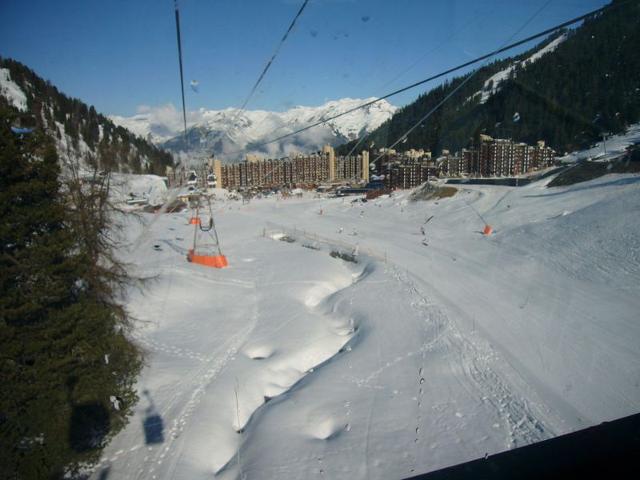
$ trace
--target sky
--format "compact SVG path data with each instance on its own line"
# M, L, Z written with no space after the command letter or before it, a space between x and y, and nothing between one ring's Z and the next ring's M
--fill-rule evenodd
M283 111L297 105L316 106L335 99L379 96L564 21L600 7L608 2L597 0L310 0L247 109ZM0 55L21 61L67 94L91 104L104 114L125 116L169 104L179 107L181 103L173 0L0 0ZM301 5L303 0L179 0L187 110L240 107ZM388 100L401 107L438 83L431 83ZM190 80L198 81L198 93L189 88Z

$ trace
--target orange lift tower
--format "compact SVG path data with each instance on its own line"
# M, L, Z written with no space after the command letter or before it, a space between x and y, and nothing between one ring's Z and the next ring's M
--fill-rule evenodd
M193 248L188 251L187 258L189 262L215 268L224 268L228 266L227 259L222 253L213 215L210 197L206 197L208 212L208 220L206 215L200 216L200 212L202 196L200 196L197 203L195 216L199 221L193 223L194 227Z

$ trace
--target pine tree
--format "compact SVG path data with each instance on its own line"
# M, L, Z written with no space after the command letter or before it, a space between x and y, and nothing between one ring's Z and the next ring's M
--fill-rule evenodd
M9 128L16 118L16 112L0 106L0 316L0 452L0 477L22 479L57 478L75 470L82 463L95 461L107 440L123 426L136 400L133 383L141 365L140 354L125 336L128 320L126 313L115 299L127 278L124 270L113 257L109 237L111 231L106 180L86 183L76 176L61 182L57 154L52 143L41 130L21 136L14 135ZM115 410L110 401L111 396L120 398L119 410Z

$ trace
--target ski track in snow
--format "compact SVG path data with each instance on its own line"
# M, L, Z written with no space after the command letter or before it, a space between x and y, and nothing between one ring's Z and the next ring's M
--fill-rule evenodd
M410 357L421 354L423 364L421 369L425 368L425 353L440 343L445 343L459 355L465 376L477 389L477 397L491 404L508 427L505 447L510 448L525 445L554 436L552 430L532 412L525 398L515 392L512 386L490 367L490 362L496 360L498 354L486 343L472 341L461 333L457 327L447 316L442 307L435 304L426 297L411 278L409 272L391 262L387 262L386 272L406 289L415 298L410 304L426 322L436 325L437 334L421 346L418 351L413 351L386 362L364 379L354 380L358 386L370 386L371 381L388 369ZM320 235L306 231L298 234L310 239L320 239ZM506 191L491 208L496 208L506 197L510 191ZM374 386L372 404L375 403L375 390ZM425 394L420 387L419 396ZM416 426L416 434L420 430Z
M477 390L476 396L491 404L508 427L508 437L505 447L510 448L529 444L553 436L549 428L544 426L543 422L535 417L524 398L517 394L505 379L501 378L491 367L489 362L496 359L497 353L486 344L471 341L468 337L462 335L455 323L451 322L441 307L427 300L407 273L403 273L398 267L394 266L389 269L396 280L404 285L417 299L411 304L428 321L436 323L438 334L428 343L423 346L420 351L423 357L422 370L425 366L424 353L439 343L445 343L459 355L465 376ZM420 396L424 393L420 388Z
M170 402L164 406L161 412L163 417L178 403L184 399L188 399L181 408L178 416L172 420L172 427L168 429L167 434L168 439L162 447L156 449L148 447L149 454L145 456L142 467L137 471L134 478L156 478L154 473L174 448L176 440L183 432L189 418L199 403L206 388L237 353L239 349L255 326L254 322L244 328L229 339L214 352L206 357L194 352L187 352L184 356L196 359L203 363L200 367L195 369L187 376L181 380L174 390L175 394ZM183 355L184 349L180 349L148 339L143 334L134 334L135 340L146 347L166 353ZM95 466L95 471L99 470L118 460L123 451L118 451L113 457L103 460ZM133 453L144 445L137 445L129 449L127 453Z
M388 261L384 272L411 294L414 299L411 303L412 307L424 321L425 325L436 325L436 334L422 345L419 349L383 362L378 352L378 368L374 370L365 378L354 379L354 383L360 387L369 387L372 391L365 437L364 457L365 479L368 475L370 426L378 391L384 387L371 384L380 374L411 357L420 355L422 365L419 369L417 379L418 388L417 403L418 411L415 430L417 445L420 435L421 416L420 412L421 402L424 393L423 384L425 380L423 374L428 366L425 353L440 345L445 345L448 351L455 351L469 385L473 385L476 391L473 395L490 405L506 426L505 447L509 449L546 439L553 435L551 429L544 424L530 408L525 398L515 392L514 388L490 366L490 362L497 360L497 353L486 343L472 341L463 335L454 323L450 321L442 308L431 301L421 292L406 269L403 273L402 268ZM308 231L297 232L293 234L289 231L286 235L318 241L321 235ZM495 203L494 208L504 200L506 193ZM332 245L330 240L324 239L324 243ZM367 262L376 262L371 257Z
M583 422L601 418L596 402L577 403L569 386L559 393L557 385L566 377L553 376L566 360L576 365L576 355L592 351L585 378L590 382L617 358L627 362L622 367L633 374L633 346L615 335L633 328L622 309L615 333L606 332L596 316L580 325L582 313L543 307L546 300L559 301L552 293L566 281L591 273L609 280L616 271L628 279L638 277L638 245L633 234L622 230L612 248L602 250L600 237L591 243L580 232L595 218L603 218L621 205L617 189L634 192L632 181L587 195L556 198L573 189L558 190L539 201L536 185L519 189L466 187L452 200L441 201L450 220L444 228L440 211L427 230L436 232L427 248L418 245L415 222L424 219L424 212L392 198L361 207L320 200L325 215L317 220L318 203L306 199L292 202L285 221L299 228L276 226L277 232L268 236L259 221L282 220L284 206L274 202L234 208L238 214L223 216L220 223L235 226L237 237L226 240L233 260L229 269L212 272L184 262L186 225L177 225L175 214L155 224L138 248L149 248L156 242L168 248L152 253L136 266L137 273L158 277L161 283L146 294L140 317L149 322L132 332L133 339L151 354L151 368L176 368L177 377L154 387L160 416L167 420L166 439L161 445L142 445L134 430L123 432L108 448L94 475L107 468L140 479L191 477L254 478L263 466L270 468L268 478L298 478L315 472L328 478L381 478L406 476L474 457L484 447L491 453L537 442L567 431ZM229 328L216 322L222 344L198 341L198 336L219 334L190 319L176 323L167 312L183 312L206 318L216 301L222 301L221 315L231 314L230 302L238 302L244 310ZM497 226L498 234L485 239L470 227L451 234L452 225L475 222L477 211ZM236 411L214 399L227 392L234 376L243 401ZM565 250L558 256L538 259L531 253L541 237ZM615 400L618 410L639 400L631 387L614 394L592 393ZM262 444L268 431L292 442L292 455L279 456L281 445ZM327 255L332 251L347 252L359 249L358 266ZM511 295L503 301L485 291L475 291L486 277L497 291ZM403 320L396 337L387 339L382 322ZM376 311L376 299L387 292L399 304ZM533 332L531 351L515 351L507 342L514 338L526 350L526 332ZM545 272L545 289L521 281L524 277ZM192 305L201 281L210 296L204 304ZM591 290L579 283L572 301L577 307ZM544 209L517 210L525 202L546 202ZM544 331L550 318L563 318L558 331ZM597 327L607 334L592 345L586 342ZM397 215L398 221L391 233L383 215ZM591 269L584 261L586 251L598 257ZM625 245L628 261L619 266L620 245ZM253 238L237 226L253 224ZM356 236L339 235L343 228L359 232ZM621 283L621 295L634 287ZM168 237L161 222L173 226ZM271 452L281 463L269 465ZM627 311L634 302L622 296ZM298 402L311 395L312 406ZM380 456L384 441L391 451ZM471 244L478 252L459 248ZM193 452L199 441L207 446ZM437 449L456 450L454 456ZM610 350L595 351L602 343ZM457 298L456 281L463 295ZM209 352L201 345L215 345ZM281 241L286 234L293 242Z

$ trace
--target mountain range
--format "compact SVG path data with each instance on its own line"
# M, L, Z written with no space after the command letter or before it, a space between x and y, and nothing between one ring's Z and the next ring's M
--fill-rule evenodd
M530 143L543 140L560 153L582 149L610 134L619 133L640 120L640 0L614 0L605 12L587 18L579 27L556 32L531 49L516 56L494 61L461 76L449 79L422 94L411 104L398 108L384 100L296 135L264 145L271 140L371 100L344 98L316 107L299 106L283 112L202 109L189 113L186 141L182 133L182 115L174 106L142 107L133 117L105 116L80 100L69 97L24 65L14 60L0 58L0 105L44 128L55 140L61 157L83 157L104 167L122 171L160 173L185 151L192 157L215 155L225 161L240 161L249 152L272 158L318 150L327 143L337 146L337 153L344 154L359 143L367 148L389 146L400 141L402 149L423 148L438 154L445 150L455 151L477 142L481 134ZM434 111L427 119L424 114Z
M330 101L318 107L297 106L283 112L275 112L260 110L242 110L230 108L223 110L210 110L202 109L188 113L188 127L186 145L182 129L182 114L171 104L155 108L141 107L139 113L131 117L109 116L112 121L161 147L173 152L187 151L191 153L200 152L207 154L215 153L216 157L231 161L243 159L246 153L277 157L299 152L317 151L325 144L337 145L370 133L393 115L397 108L385 100L336 119L302 133L265 146L257 145L294 131L322 119L342 112L372 100L344 98L336 101Z

